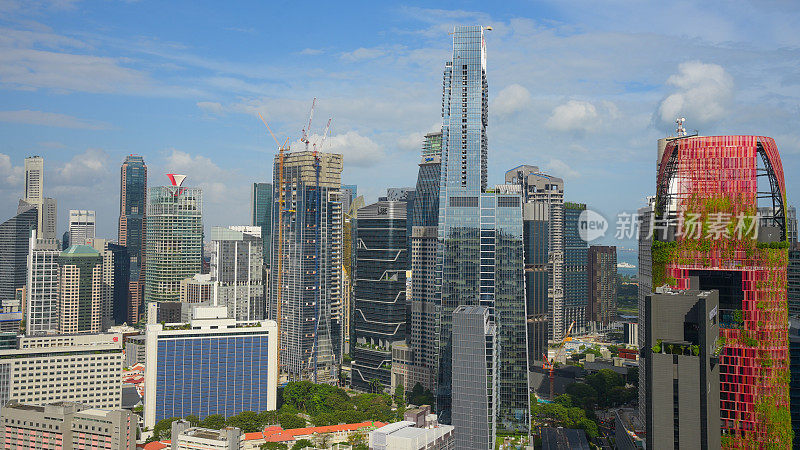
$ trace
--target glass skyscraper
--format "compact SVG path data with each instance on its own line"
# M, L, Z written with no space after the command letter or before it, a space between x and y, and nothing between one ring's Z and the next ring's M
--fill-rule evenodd
M406 273L408 267L408 249L406 236L407 204L401 201L381 201L359 209L356 223L358 240L354 281L351 353L353 357L352 372L352 386L363 391L369 390L371 381L376 379L387 387L391 382L392 342L405 340L406 334Z
M523 233L521 189L514 185L500 185L487 192L487 170L488 142L486 132L488 121L488 88L486 78L486 58L483 28L479 26L456 26L453 35L453 59L445 64L443 84L442 160L439 205L439 218L436 278L440 296L438 354L437 414L444 423L452 421L452 313L459 305L478 305L487 307L498 328L498 427L523 432L529 431L529 398L523 248Z
M31 230L36 230L38 218L38 211L34 206L25 204L18 214L0 224L0 301L6 302L14 299L18 288L25 286L26 280L27 259Z
M251 225L261 227L261 235L263 243L263 255L270 255L272 210L273 202L273 185L270 183L253 183L251 191ZM269 256L263 259L265 264L269 266Z
M144 284L142 273L145 269L145 253L144 249L145 239L145 219L147 204L147 167L142 156L128 155L122 165L120 175L120 213L118 235L119 244L126 247L130 262L129 291L127 320L130 324L138 322L143 311L143 301L142 297Z
M586 204L566 202L564 206L564 319L565 332L574 320L573 333L580 333L586 331L586 308L588 300L587 270L588 244L580 236L578 227L580 214L586 210Z
M179 301L181 280L201 272L202 264L203 231L202 222L202 196L201 189L175 186L158 186L149 189L149 199L146 222L146 253L147 269L145 273L145 289L144 296L145 302Z

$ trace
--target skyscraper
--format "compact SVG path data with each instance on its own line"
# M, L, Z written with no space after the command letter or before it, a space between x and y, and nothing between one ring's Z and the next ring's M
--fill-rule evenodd
M523 207L525 258L525 274L527 307L528 349L529 365L533 365L535 361L541 361L547 349L548 339L559 339L565 331L564 317L564 183L562 179L541 172L537 166L523 165L506 171L506 183L521 185L524 202Z
M586 322L595 322L602 328L607 327L611 322L616 314L616 308L618 287L616 246L590 246L588 251L587 272L587 282L589 295L586 312Z
M31 231L36 230L38 219L38 212L34 206L25 204L21 211L11 218L0 224L0 302L6 302L14 299L18 288L25 286L26 282L27 260Z
M273 201L273 185L269 183L253 183L251 190L251 213L251 225L259 227L261 231L263 255L267 256L263 259L264 265L269 265L269 260L271 240L270 234L272 230L271 226Z
M354 199L358 196L357 191L357 185L353 184L342 184L340 190L341 194L340 196L342 204L342 211L349 214L351 205Z
M370 390L372 380L378 380L385 386L390 385L391 377L392 344L396 341L403 341L406 337L406 271L408 267L408 248L406 236L407 207L405 202L395 201L380 201L359 209L357 223L358 246L356 252L356 261L354 283L351 352L352 358L352 386L365 391Z
M146 253L147 269L145 274L144 302L178 301L180 293L180 281L201 271L202 263L203 230L202 223L202 193L200 188L183 187L182 182L186 177L182 175L168 174L173 182L172 186L149 187L146 223Z
M642 324L646 330L643 365L647 367L647 376L644 388L646 401L639 406L646 411L647 448L670 449L709 449L720 448L720 366L716 361L721 345L717 340L719 331L719 291L691 291L677 292L667 290L649 295L646 300L647 322Z
M273 219L269 318L279 322L281 341L280 366L294 379L309 379L313 381L335 381L338 377L336 368L341 359L342 338L341 334L342 220L340 196L342 158L340 154L304 151L283 154L283 207L281 212L280 156L276 156L274 166Z
M453 33L453 60L446 63L443 80L443 131L436 275L441 297L439 316L437 412L444 423L452 421L452 313L460 305L486 306L497 326L499 355L498 360L498 427L523 432L529 431L529 393L523 249L523 231L521 189L514 185L499 185L487 192L488 142L486 132L488 121L488 88L486 80L486 58L483 28L479 26L456 26Z
M25 159L25 188L23 201L37 208L38 216L37 229L38 237L45 239L56 239L57 210L57 203L55 199L44 197L44 161L42 157L38 156L33 156Z
M574 321L573 333L582 333L587 329L586 316L586 308L588 296L587 279L586 274L587 266L588 244L581 237L579 231L579 218L582 212L586 210L586 204L568 202L564 204L564 324L564 332Z
M213 227L211 235L212 244L211 259L211 278L219 283L217 305L228 307L228 317L243 321L263 320L265 313L265 303L263 277L263 235L259 226L233 226L231 227Z
M102 331L103 317L105 303L109 301L103 278L103 258L98 250L86 245L73 245L59 255L59 332L63 334L72 334L82 332L97 333Z
M62 250L58 242L54 239L38 239L35 231L31 231L27 259L27 274L25 312L26 334L31 335L57 332L59 325L59 302L58 291L59 273L58 258Z
M791 425L788 415L781 414L788 409L788 371L789 367L786 294L787 270L787 243L786 192L781 161L774 139L761 136L689 136L667 140L660 158L656 189L654 236L652 251L652 284L654 288L666 284L682 289L719 290L719 315L720 334L725 346L719 358L721 414L724 447L745 447L773 445L778 448L789 448L791 444ZM754 232L759 199L771 206L775 214L769 218L769 225ZM693 276L700 281L697 287L692 282Z
M480 448L491 449L495 447L497 394L497 365L496 328L490 317L489 311L486 307L461 305L453 313L453 424L455 431L456 448Z
M406 388L411 390L416 383L420 383L423 388L435 390L438 368L437 328L439 301L435 281L439 210L439 190L441 175L441 152L442 132L426 134L423 146L415 193L415 200L412 210L411 256L412 284L410 303L411 309L411 319L409 326L409 346L412 350L413 364L409 371L410 382Z
M70 245L85 245L88 240L95 238L96 220L96 215L95 211L89 210L69 210L69 224L68 228Z
M143 310L144 277L143 273L145 269L145 220L147 204L147 167L142 157L137 155L128 155L122 165L120 173L120 213L118 235L119 244L126 247L130 261L129 294L130 298L128 302L130 308L127 319L129 323L137 323Z

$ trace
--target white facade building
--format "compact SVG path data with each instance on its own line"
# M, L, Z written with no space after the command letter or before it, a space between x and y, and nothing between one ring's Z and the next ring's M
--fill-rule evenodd
M69 210L69 245L88 245L87 241L95 238L96 222L96 213L92 210Z
M54 239L38 239L36 231L32 231L29 243L29 249L27 261L27 280L25 293L26 297L25 303L26 331L28 335L57 332L59 325L58 314L59 302L58 293L59 271L58 258L61 252L60 244Z

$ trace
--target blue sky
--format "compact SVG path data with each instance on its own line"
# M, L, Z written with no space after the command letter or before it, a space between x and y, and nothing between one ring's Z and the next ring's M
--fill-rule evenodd
M247 223L250 182L270 180L275 145L255 114L261 112L279 136L297 142L313 96L319 98L313 131L320 133L328 117L334 118L326 149L345 155L344 183L355 183L370 202L389 186L414 186L422 135L440 126L441 72L452 46L447 32L456 24L492 25L488 40L490 183L501 182L504 171L519 164L533 164L565 179L567 200L585 202L608 217L638 208L654 186L656 140L673 132L675 116L687 117L687 127L705 134L757 134L775 137L782 154L791 204L798 193L800 86L800 6L792 2L625 2L621 1L487 2L336 2L30 1L0 0L0 220L12 216L22 191L22 166L25 155L38 154L46 158L45 194L59 199L60 231L65 228L68 209L97 209L99 235L114 238L118 215L119 165L127 153L143 154L150 169L150 185L168 184L165 172L187 173L187 184L205 189L205 226Z

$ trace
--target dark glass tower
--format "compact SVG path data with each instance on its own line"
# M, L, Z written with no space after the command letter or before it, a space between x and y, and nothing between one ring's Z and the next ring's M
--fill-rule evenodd
M564 325L566 330L574 320L573 334L582 332L586 330L586 310L588 298L587 271L588 243L579 236L579 215L586 210L586 204L566 202L564 207Z
M501 185L487 192L487 167L488 145L486 130L488 123L488 88L486 78L486 60L483 28L479 26L456 26L453 35L453 60L446 63L443 82L442 162L439 203L439 218L436 278L441 300L438 318L438 361L437 412L441 421L448 424L452 419L452 313L459 305L485 305L498 328L498 427L523 432L529 431L529 401L525 294L524 279L522 207L520 186Z
M381 201L359 209L357 221L358 247L357 245L353 297L354 307L352 321L351 353L353 357L352 372L352 387L366 391L370 390L373 380L377 380L384 386L390 386L391 380L392 342L405 340L406 330L406 272L408 268L408 250L406 234L406 202L392 201Z
M147 203L147 167L142 157L137 155L128 155L121 167L120 202L120 212L118 236L119 244L126 247L130 262L129 292L127 322L132 323L138 322L143 311L143 305L144 277L142 273L145 269L144 247L145 235L145 219Z
M0 301L10 301L15 299L16 289L26 285L27 261L31 231L37 228L38 212L35 206L29 205L21 205L21 211L13 217L0 224Z
M251 225L261 227L261 235L263 243L263 254L267 255L264 259L265 265L269 266L269 260L271 240L271 229L272 209L273 201L272 197L273 193L273 187L271 183L253 183L251 193Z

